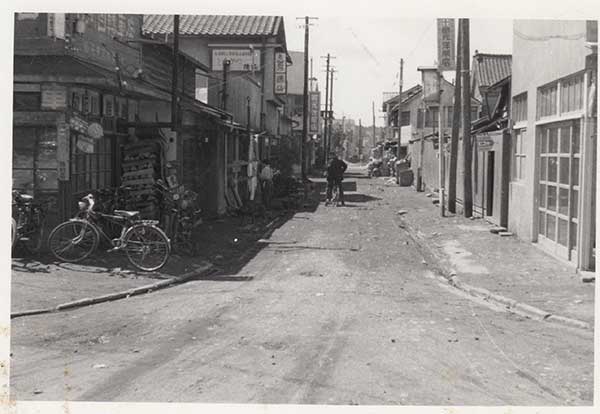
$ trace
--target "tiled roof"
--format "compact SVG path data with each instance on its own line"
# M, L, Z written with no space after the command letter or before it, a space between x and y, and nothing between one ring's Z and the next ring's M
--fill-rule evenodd
M512 55L493 54L475 53L473 63L474 78L476 77L479 87L488 87L511 75Z
M279 31L283 21L283 17L279 16L256 16L222 15L180 15L180 35L187 35L220 36L275 36ZM145 34L168 34L173 32L173 15L144 15L142 31Z
M417 94L420 93L422 88L421 85L416 85L402 92L402 101L404 102L413 97ZM397 105L398 99L398 95L396 95L389 99L383 103L383 107L385 108L386 104L395 105Z

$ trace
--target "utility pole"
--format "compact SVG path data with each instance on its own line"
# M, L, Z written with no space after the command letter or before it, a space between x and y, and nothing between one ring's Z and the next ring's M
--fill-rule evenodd
M331 150L331 141L333 136L332 131L333 133L333 89L334 73L337 72L333 67L331 67L330 74L330 91L329 89L330 96L329 100L330 106L329 111L330 109L329 120L329 126L328 130L329 134L328 145L328 154Z
M304 42L304 71L303 100L303 124L300 148L301 173L303 182L307 178L306 173L307 168L306 161L306 143L308 139L308 83L309 41L309 33L310 19L315 19L305 15L304 20L305 37Z
M222 109L227 112L228 85L228 74L231 61L227 59L223 61L223 79L222 100Z
M180 16L176 14L173 21L173 54L172 77L171 116L172 128L175 138L175 143L177 158L179 161L177 170L179 178L181 179L183 172L183 145L182 141L178 135L179 129L179 123L180 119L179 112L178 76L179 72L179 36Z
M362 131L362 127L361 120L359 117L359 141L358 139L359 145L359 162L362 162L363 154L363 146Z
M470 79L470 66L469 57L470 53L469 36L469 19L460 19L459 23L461 34L461 39L462 67L461 72L463 77L462 82L463 128L463 158L464 162L463 201L464 216L468 218L472 216L473 201L472 200L472 156L471 125L471 108Z
M461 35L461 31L459 27L457 40L456 67L455 78L454 99L450 156L449 180L448 197L448 212L455 214L456 212L456 195L457 177L458 151L459 133L461 114L461 74L462 56Z
M373 143L373 147L375 146L377 141L376 137L375 112L375 104L373 100L372 102L372 124L373 122L372 131L373 137L372 139Z
M328 151L328 133L327 135L328 127L328 116L329 86L329 82L330 60L330 54L328 53L326 57L326 75L325 98L325 113L323 131L323 165L327 165Z
M401 128L402 100L403 78L403 60L401 57L400 62L399 83L398 116L397 118L398 128L397 155L396 154L397 160L399 159L401 144ZM396 170L396 180L397 184L400 184L400 179L399 175Z
M441 70L438 69L437 74L438 78L439 92L438 103L439 101L438 112L438 128L439 172L439 196L440 214L443 218L445 215L445 136L442 121L442 92L443 94L442 85L442 75Z

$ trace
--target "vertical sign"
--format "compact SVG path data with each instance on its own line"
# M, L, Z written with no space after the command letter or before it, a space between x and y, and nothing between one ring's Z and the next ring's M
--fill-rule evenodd
M54 110L58 110L67 108L67 91L66 87L60 85L50 84L41 84L41 109Z
M455 49L455 23L454 19L437 19L437 29L438 67L440 71L455 70L456 66Z
M47 13L47 36L61 39L65 39L65 24L66 22L64 13Z
M320 92L309 92L309 134L315 134L319 133L320 106Z
M69 181L70 177L69 170L69 125L65 122L59 122L57 126L57 155L58 169L57 173L59 181Z
M283 95L287 94L287 75L286 54L282 52L275 53L274 68L274 93L277 95Z

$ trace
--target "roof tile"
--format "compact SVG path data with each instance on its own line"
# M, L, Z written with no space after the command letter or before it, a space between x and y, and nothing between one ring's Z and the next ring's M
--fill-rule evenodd
M226 36L249 36L276 35L280 28L283 16L253 16L219 15L181 15L180 20L180 34L185 35ZM145 15L142 30L143 34L168 34L173 32L173 15L153 15Z

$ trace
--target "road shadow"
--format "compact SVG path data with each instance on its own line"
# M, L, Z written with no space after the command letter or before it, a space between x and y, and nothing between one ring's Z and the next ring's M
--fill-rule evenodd
M375 201L379 201L383 199L381 198L372 196L360 193L345 193L344 198L347 207L351 206L347 203L365 203ZM326 193L321 193L320 197L320 201L322 202L326 201Z

